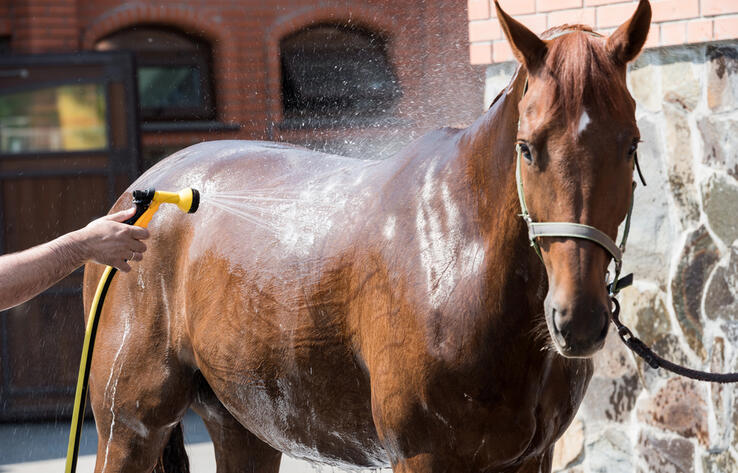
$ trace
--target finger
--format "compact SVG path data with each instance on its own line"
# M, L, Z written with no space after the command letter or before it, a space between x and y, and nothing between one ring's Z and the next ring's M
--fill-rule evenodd
M143 253L145 252L147 248L146 244L138 240L133 240L131 243L130 248L135 252L139 253Z
M134 252L133 256L130 261L140 261L144 258L143 257L142 253L138 252Z
M112 265L116 268L122 272L126 273L130 271L131 269L130 265L124 260L118 260Z
M131 226L129 231L129 235L133 238L137 239L138 240L143 240L149 238L149 232L146 228L135 226Z
M136 211L136 206L123 210L119 211L115 213L102 217L105 219L123 223L122 222L130 218L134 215Z

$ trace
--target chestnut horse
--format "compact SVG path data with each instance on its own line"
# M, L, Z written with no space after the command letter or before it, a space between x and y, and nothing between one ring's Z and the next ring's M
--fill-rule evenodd
M92 368L90 394L99 436L96 473L186 469L180 421L189 406L202 416L214 444L218 472L278 472L282 454L348 468L391 466L398 473L461 472L550 472L553 447L577 411L593 370L590 356L602 347L609 325L605 275L610 255L587 239L541 238L542 261L530 247L515 185L516 142L521 150L523 187L530 214L537 220L590 224L614 238L630 204L634 151L639 138L633 101L626 88L626 64L640 52L649 30L650 5L641 0L632 18L606 39L578 25L558 29L545 41L496 7L499 20L521 67L487 112L466 130L444 129L427 134L391 160L367 161L328 155L285 144L230 141L203 143L177 153L145 173L131 188L175 189L190 186L200 189L204 198L196 215L185 215L175 209L162 209L152 222L150 249L143 260L113 282L102 314ZM217 205L218 194L244 195L243 219ZM85 272L86 307L103 268L91 264ZM112 210L131 205L126 193Z

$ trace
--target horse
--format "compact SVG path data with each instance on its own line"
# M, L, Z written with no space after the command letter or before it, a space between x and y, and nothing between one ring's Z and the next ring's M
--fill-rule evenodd
M609 325L609 301L604 284L610 255L592 241L562 237L540 238L541 258L530 248L525 220L520 218L516 164L529 213L537 221L575 222L595 227L614 239L630 204L635 150L639 140L634 101L626 88L626 65L639 54L648 33L651 12L648 0L641 0L632 17L606 38L581 25L560 27L540 38L496 6L498 19L520 67L484 114L466 129L443 128L423 136L391 159L370 161L323 154L288 144L242 141L203 142L176 153L142 175L130 188L199 188L203 197L197 214L185 215L174 209L161 209L149 227L152 235L146 257L112 282L99 326L90 379L90 398L99 437L95 472L187 471L180 419L190 407L202 417L214 444L218 472L278 472L282 454L350 469L392 466L395 473L486 472L549 472L554 444L575 416L593 371L591 356L602 347ZM85 268L84 299L87 310L102 267L91 263ZM217 196L243 199L242 206L224 206ZM127 192L114 205L113 212L132 204Z

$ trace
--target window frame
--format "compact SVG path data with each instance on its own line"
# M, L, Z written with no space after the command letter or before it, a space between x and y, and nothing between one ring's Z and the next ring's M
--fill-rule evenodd
M212 121L217 119L217 102L215 82L213 71L213 48L209 41L199 36L189 34L177 28L167 25L149 24L131 25L111 33L98 40L97 44L107 41L122 43L111 49L130 51L135 59L136 81L139 99L139 116L142 124L171 122L194 121ZM199 90L201 94L202 105L194 107L179 107L145 108L141 106L140 96L141 92L138 88L138 72L141 67L175 67L190 66L199 71ZM193 46L192 50L178 49L138 49L126 45L125 35L136 30L158 32L164 34L172 34L189 43Z

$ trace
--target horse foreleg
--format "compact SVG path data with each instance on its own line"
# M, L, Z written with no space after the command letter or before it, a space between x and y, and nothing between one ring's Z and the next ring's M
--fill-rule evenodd
M410 458L404 458L396 461L393 465L392 469L393 473L464 473L468 471L450 459L436 454L425 453L416 455Z
M260 440L253 434L242 426L228 411L216 397L207 383L202 377L198 375L198 386L192 408L203 420L213 443L217 469L217 473L279 473L281 459L281 453Z

